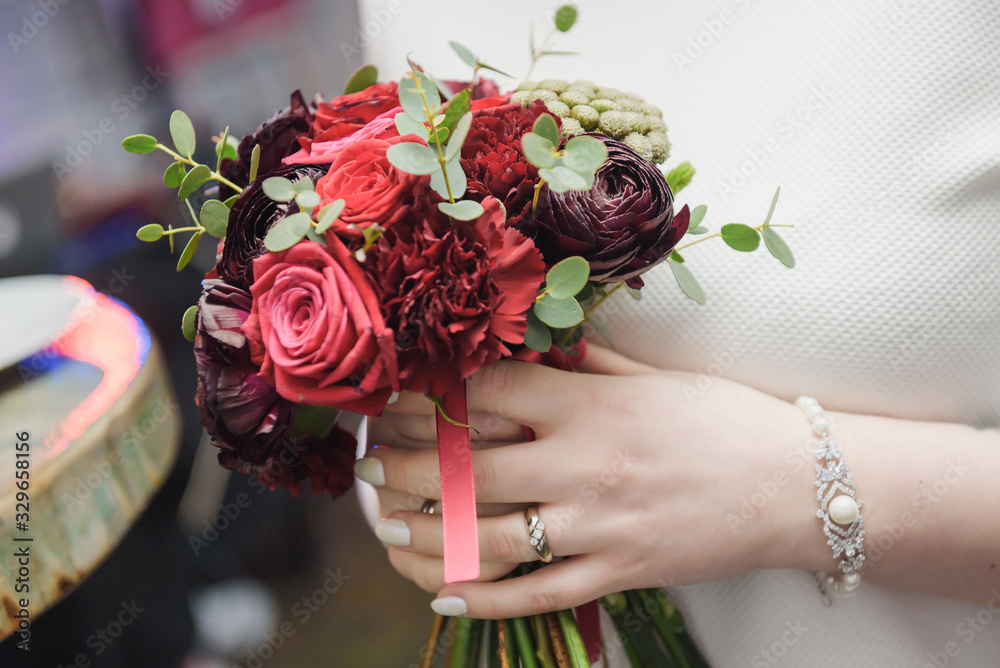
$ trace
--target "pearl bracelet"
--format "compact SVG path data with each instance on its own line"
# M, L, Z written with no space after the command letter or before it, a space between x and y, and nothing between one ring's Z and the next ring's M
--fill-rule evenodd
M823 529L833 550L833 559L839 561L840 575L827 573L816 573L823 592L824 587L842 595L855 594L861 583L860 570L865 560L863 519L860 510L863 503L857 499L855 485L844 461L843 454L829 433L830 424L817 400L811 397L801 396L794 403L805 412L812 425L813 432L819 439L816 445L816 455L819 462L816 466L819 508L815 515L825 523Z

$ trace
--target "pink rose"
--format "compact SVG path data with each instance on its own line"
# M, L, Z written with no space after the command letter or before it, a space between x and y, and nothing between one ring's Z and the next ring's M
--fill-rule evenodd
M279 395L295 403L328 406L357 413L373 415L381 411L398 382L397 364L392 330L386 329L373 285L344 244L331 234L328 249L316 242L302 242L283 252L263 254L254 260L251 314L241 328L248 339L252 361L260 365L259 376L275 387Z
M320 164L332 162L343 149L360 141L371 139L390 139L399 136L394 120L396 114L402 111L402 107L397 107L382 114L371 121L366 125L348 135L325 141L312 141L310 148L304 148L298 152L284 159L284 164ZM414 137L407 135L410 139Z

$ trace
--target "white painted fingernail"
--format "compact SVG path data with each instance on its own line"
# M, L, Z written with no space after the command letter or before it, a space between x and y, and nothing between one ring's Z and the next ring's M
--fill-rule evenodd
M376 536L383 542L394 546L405 547L410 545L410 531L407 525L404 521L397 519L381 519L375 527Z
M446 616L458 616L465 615L468 611L468 606L463 598L451 596L433 600L430 605L433 611L438 614Z
M385 485L385 478L383 464L379 459L372 457L366 457L355 462L354 469L355 475L363 481L375 486L381 486Z

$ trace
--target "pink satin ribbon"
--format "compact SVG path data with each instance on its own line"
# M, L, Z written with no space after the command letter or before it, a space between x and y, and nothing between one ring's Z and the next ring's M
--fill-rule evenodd
M480 568L475 490L469 429L449 423L439 412L437 416L437 430L439 465L441 481L443 533L444 539L444 575L446 583L472 580L480 576ZM449 418L459 423L467 424L468 419L465 381L442 396L442 408Z

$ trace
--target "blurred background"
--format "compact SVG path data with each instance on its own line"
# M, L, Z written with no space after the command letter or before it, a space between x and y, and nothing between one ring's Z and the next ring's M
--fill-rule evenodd
M345 0L0 0L0 271L0 277L46 273L77 275L127 304L149 325L164 351L183 416L183 435L179 458L162 490L108 559L72 593L34 622L30 660L8 640L0 645L0 666L169 668L410 666L431 624L430 597L395 573L365 522L353 493L339 500L261 491L244 477L221 469L204 437L193 400L195 376L191 345L181 337L180 316L198 298L201 277L214 263L213 244L204 244L192 263L175 277L176 260L163 243L141 244L134 232L148 222L183 224L182 206L160 180L167 161L123 153L120 140L138 132L168 137L167 121L173 108L185 109L204 139L228 126L238 139L287 103L289 92L340 94L351 73L364 63L364 50L380 21L401 20L418 5L412 0L388 0L376 13ZM129 604L140 610L124 629L115 623ZM198 160L209 161L210 142L200 141ZM240 501L235 520L226 513Z

